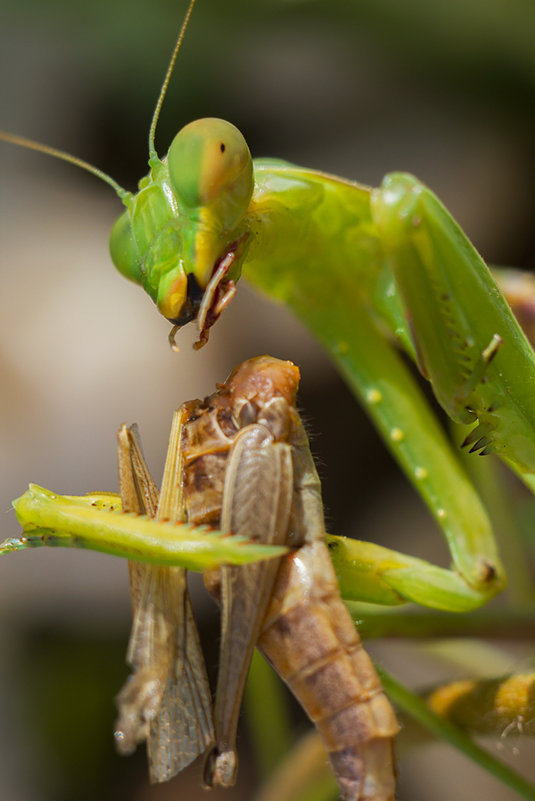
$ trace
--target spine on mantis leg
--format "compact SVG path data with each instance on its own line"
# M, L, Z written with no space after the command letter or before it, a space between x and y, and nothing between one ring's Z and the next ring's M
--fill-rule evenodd
M281 408L288 405L287 378L294 382L297 376L283 375L286 364L266 357L244 363L218 393L195 410L190 429L186 423L184 450L191 472L185 474L185 495L189 521L201 522L203 499L208 499L207 517L216 523L219 515L240 531L275 532L298 550L283 560L276 577L237 567L204 577L208 587L223 605L222 651L215 712L217 750L208 757L205 776L208 784L231 784L236 766L234 747L238 706L253 645L259 635L258 646L288 684L319 730L345 801L390 801L394 798L395 777L392 740L398 730L396 718L342 600L326 545L320 485L303 428L294 407L296 383L290 395L291 430L281 424ZM288 453L291 459L290 488L291 509L287 507ZM261 486L269 487L270 502L263 507ZM264 426L264 442L251 442L248 435L256 437ZM224 447L225 438L233 443Z
M431 381L436 397L452 419L461 423L478 423L465 442L483 454L495 452L524 472L535 473L535 357L532 349L483 261L459 227L431 192L410 175L394 174L386 177L381 188L372 192L372 212L381 235L381 241L403 300L420 368Z

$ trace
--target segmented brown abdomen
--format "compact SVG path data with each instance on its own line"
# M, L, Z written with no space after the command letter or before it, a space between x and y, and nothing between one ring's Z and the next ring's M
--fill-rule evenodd
M318 729L323 741L345 801L393 801L395 789L395 775L392 740L399 728L394 712L382 689L381 683L342 600L326 544L320 540L305 545L282 561L257 646L286 682Z

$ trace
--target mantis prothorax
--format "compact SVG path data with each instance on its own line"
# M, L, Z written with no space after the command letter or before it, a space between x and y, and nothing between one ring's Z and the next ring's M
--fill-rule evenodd
M252 159L242 134L229 122L208 118L187 124L175 137L165 158L158 158L153 142L156 123L184 29L183 25L152 121L149 139L149 174L140 181L138 194L128 192L90 165L71 159L111 184L126 208L113 227L110 240L111 257L119 271L146 290L166 318L176 326L196 319L201 342L232 296L241 273L271 297L288 305L321 341L376 424L391 451L421 495L447 538L455 571L436 581L419 562L381 575L390 592L445 608L468 609L484 602L503 586L504 578L486 511L422 394L395 348L401 346L430 381L437 399L454 421L477 424L465 440L474 452L498 454L530 483L535 467L535 362L532 350L483 261L436 197L413 177L397 173L387 176L378 189L273 159ZM6 134L0 136L9 141L47 151L37 144ZM53 156L72 158L49 149Z

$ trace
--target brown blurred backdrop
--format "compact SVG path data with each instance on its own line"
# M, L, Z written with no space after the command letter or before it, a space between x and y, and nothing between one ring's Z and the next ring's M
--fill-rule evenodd
M0 431L2 539L19 531L10 503L32 481L66 494L116 487L115 432L121 421L139 422L148 461L159 481L172 411L183 400L208 393L242 359L265 352L297 362L303 371L301 402L320 464L330 531L375 540L446 563L440 543L437 552L417 536L433 526L318 346L286 312L256 295L243 283L204 351L192 353L193 331L179 334L180 356L167 348L168 326L142 291L115 273L107 253L108 232L121 207L108 187L70 166L0 143ZM223 116L242 129L255 156L276 156L375 185L390 170L412 171L437 191L489 262L532 266L535 241L533 221L535 70L535 6L520 0L405 0L315 0L199 0L178 62L156 138L162 155L179 126L198 116ZM58 548L11 555L0 562L0 798L12 801L105 801L201 797L198 766L166 787L148 788L143 753L128 762L114 756L112 743L113 697L126 674L124 659L130 621L126 566L118 559ZM101 167L131 190L146 171L147 133L152 111L185 5L184 0L70 0L3 0L0 29L0 126L71 152ZM429 748L402 761L401 798L512 800L514 795L466 764L443 747L434 762ZM237 789L211 798L250 799L257 777L244 756ZM217 619L199 590L200 615L213 648L208 659L213 673L217 657ZM442 668L432 656L419 668L414 659L405 670L415 684L432 682ZM527 654L514 652L486 665L491 675L526 664ZM401 647L383 644L379 660L398 667ZM528 760L530 743L521 747Z

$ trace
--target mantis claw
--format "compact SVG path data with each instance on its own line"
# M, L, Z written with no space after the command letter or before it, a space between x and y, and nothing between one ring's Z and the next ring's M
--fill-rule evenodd
M476 441L469 451L470 453L474 453L481 449L486 449L488 445L490 445L492 440L487 437L483 436Z

